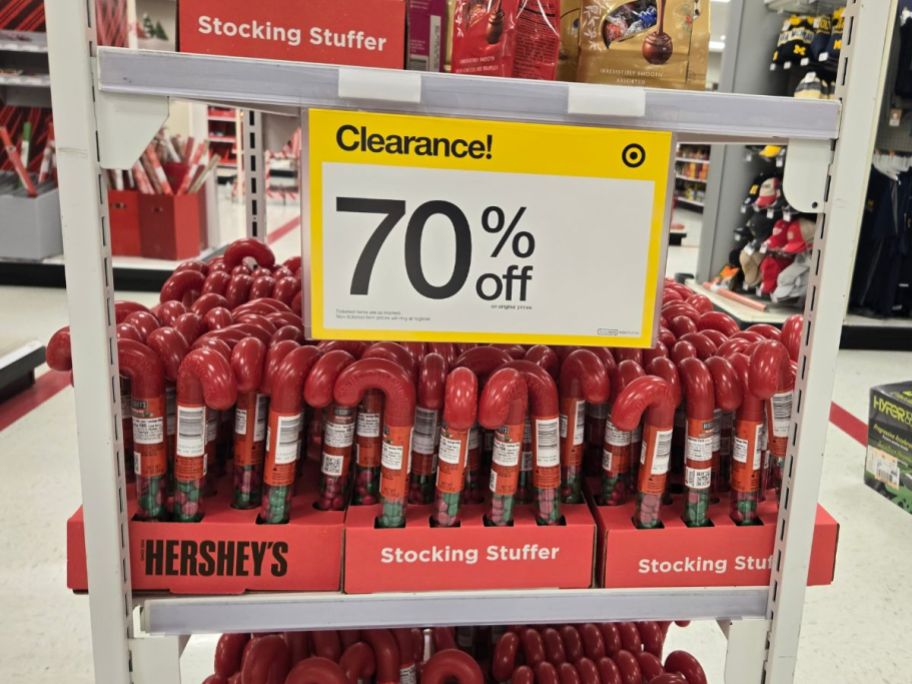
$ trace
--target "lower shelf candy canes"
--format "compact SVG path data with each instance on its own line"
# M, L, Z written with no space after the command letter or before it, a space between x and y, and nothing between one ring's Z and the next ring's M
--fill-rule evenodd
M334 387L340 373L356 359L344 350L334 350L326 353L316 362L305 384L304 393L305 402L316 410L324 410L320 487L320 494L317 506L322 510L343 510L350 487L350 477L356 415L356 408L337 405L333 401Z
M399 364L384 358L362 358L349 366L340 374L334 389L334 399L339 405L354 407L369 389L378 389L384 394L384 418L380 484L380 499L382 510L378 523L381 528L404 527L407 496L408 472L408 461L410 453L410 436L414 421L416 397L414 384L410 376Z
M528 360L512 361L507 367L520 370L528 386L531 418L532 448L534 462L533 469L533 486L535 491L536 519L540 525L556 525L561 521L560 504L560 460L559 437L559 409L556 383L550 374L538 365Z
M237 392L236 384L230 365L224 354L209 347L202 347L190 351L181 363L177 385L177 441L175 459L175 485L173 519L179 522L195 522L201 520L203 513L202 498L207 466L207 411L228 410L235 403Z
M478 406L478 382L473 372L467 368L456 368L446 378L443 420L440 432L433 515L435 524L442 527L450 527L458 524L461 495L465 479L465 469L469 448L470 432L475 424Z
M619 429L633 430L645 413L634 523L639 528L654 528L661 525L659 514L667 477L675 410L677 402L672 386L662 378L649 376L635 379L618 396L613 407L611 417L612 421Z
M763 401L753 394L750 386L748 357L739 353L732 353L727 358L735 370L741 384L742 402L737 412L733 434L730 509L731 518L737 525L753 525L759 522L758 510L761 486L761 430L764 417Z
M587 402L599 405L607 401L610 387L608 375L603 364L593 352L580 348L567 355L560 367L560 448L561 470L561 501L568 503L582 503L582 493L585 414Z
M264 488L260 514L260 520L265 523L275 524L288 522L301 441L301 433L303 418L303 388L310 370L320 356L320 352L314 347L298 347L285 356L278 368L273 379L270 403L266 457L264 468Z
M165 441L165 404L163 367L159 356L143 343L127 339L119 339L117 344L120 373L130 380L135 479L140 518L151 520L160 520L166 517L165 496L167 476L167 451Z
M504 526L512 523L523 444L523 435L528 403L528 386L520 371L510 368L504 368L494 372L483 389L479 406L479 420L485 428L495 430L490 484L491 496L490 505L485 523L496 526Z
M233 506L240 509L254 508L260 503L268 410L268 397L259 391L263 378L266 361L266 345L254 336L240 341L232 351L231 363L238 386L238 396L234 414L233 439Z
M419 504L431 503L434 497L437 462L437 445L439 437L439 420L444 401L444 394L447 375L447 364L443 356L436 353L424 354L419 363L417 382L417 402L415 423L412 438L411 468L409 490L409 502Z

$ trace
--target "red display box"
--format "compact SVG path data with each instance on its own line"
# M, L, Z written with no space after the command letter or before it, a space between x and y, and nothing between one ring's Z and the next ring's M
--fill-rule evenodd
M109 222L112 254L116 256L141 256L141 239L139 201L140 193L135 190L108 190Z
M774 493L758 507L761 525L737 526L729 516L729 499L723 495L720 502L710 507L711 527L688 528L683 521L683 496L676 496L672 504L661 508L662 528L643 530L635 528L632 521L634 506L633 501L621 506L598 506L592 493L598 491L598 482L592 479L587 487L593 513L598 526L598 542L596 576L599 586L610 588L653 588L723 586L761 586L769 584L771 559L773 553L777 511ZM808 577L808 585L825 585L833 582L839 525L826 510L818 505Z
M205 233L207 223L206 212L205 193L198 193L179 195L163 195L159 194L141 195L139 201L141 243L142 257L172 260L184 260L199 256L201 249L201 235Z
M397 529L377 529L374 524L381 511L380 506L352 506L346 516L344 579L344 592L355 594L404 591L557 588L583 588L591 586L595 541L595 523L586 504L561 506L566 525L537 526L532 506L519 505L514 508L514 525L510 527L485 527L483 520L485 505L465 505L460 510L461 525L449 528L431 527L432 506L407 506L406 527Z
M406 24L406 0L309 0L305 2L289 2L285 0L180 0L178 6L178 51L232 56L404 69Z
M219 484L218 494L205 500L205 515L201 523L148 522L135 520L136 500L132 497L128 500L131 574L134 591L168 591L175 594L239 594L249 591L336 591L340 589L344 524L344 512L320 511L314 508L318 492L312 487L293 498L289 524L281 525L256 524L259 509L237 510L230 506L231 482L226 479ZM82 592L88 589L82 507L67 521L67 587Z

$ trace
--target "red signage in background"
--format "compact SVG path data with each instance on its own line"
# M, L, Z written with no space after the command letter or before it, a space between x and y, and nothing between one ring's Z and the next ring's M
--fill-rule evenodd
M216 54L221 55L402 69L404 65L406 21L406 0L309 0L305 2L289 2L285 0L180 0L178 45L181 52Z

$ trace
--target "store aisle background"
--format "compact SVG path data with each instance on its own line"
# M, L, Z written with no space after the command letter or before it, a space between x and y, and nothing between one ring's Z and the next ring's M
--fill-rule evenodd
M7 474L0 482L0 512L5 526L0 541L0 602L5 618L0 625L0 642L6 646L0 662L0 682L88 684L92 679L88 599L70 593L65 586L65 521L80 504L80 494L73 390L68 386L0 432L0 458ZM841 524L835 583L830 587L809 589L801 640L797 681L801 683L834 682L896 682L909 680L903 651L894 649L898 636L908 631L907 607L912 599L912 517L863 485L864 447L831 424L828 431L821 501ZM872 385L906 379L912 353L841 351L836 370L834 401L866 423L868 391ZM0 309L6 331L44 341L68 320L64 290L0 286ZM686 629L672 628L667 647L690 650L704 663L710 682L721 682L725 640L714 622L697 622ZM668 274L694 271L701 215L677 210L675 220L685 224L689 234L682 247L669 247ZM214 636L193 637L182 660L185 684L197 684L211 671ZM287 226L272 246L281 259L298 252L301 232L288 223L297 213L296 206L269 206L270 227ZM225 208L240 236L243 228L243 208L232 204ZM150 304L158 300L153 293L118 293L118 297Z

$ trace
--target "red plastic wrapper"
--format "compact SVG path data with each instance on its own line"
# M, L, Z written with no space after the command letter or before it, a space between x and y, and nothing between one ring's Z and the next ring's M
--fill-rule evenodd
M526 0L520 11L516 21L516 44L513 73L513 77L542 80L555 80L561 39L559 30L560 20L560 0Z
M457 0L454 13L454 29L452 55L452 72L505 77L513 76L514 58L516 46L516 18L519 0Z

